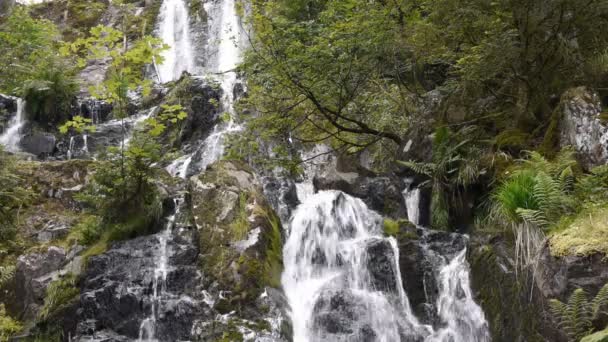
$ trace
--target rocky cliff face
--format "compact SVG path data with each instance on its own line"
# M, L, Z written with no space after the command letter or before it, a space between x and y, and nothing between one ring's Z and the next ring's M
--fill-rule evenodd
M602 119L602 106L598 95L585 88L581 87L579 88L571 89L562 96L560 107L562 117L560 126L561 134L561 146L571 146L576 150L581 161L586 168L606 164L608 161L608 127Z

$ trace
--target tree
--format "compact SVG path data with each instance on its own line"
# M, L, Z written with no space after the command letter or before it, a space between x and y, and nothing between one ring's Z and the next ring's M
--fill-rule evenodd
M113 105L113 113L116 118L121 119L122 131L122 141L120 149L121 173L125 174L124 155L124 142L126 131L124 123L124 119L128 116L129 92L141 89L143 96L148 96L152 82L144 77L144 67L155 61L162 62L161 52L169 47L159 39L146 35L135 41L131 47L128 46L126 33L107 26L98 25L90 30L90 37L78 39L72 43L68 43L63 46L62 51L65 55L74 54L78 55L78 65L83 68L89 61L102 59L106 59L110 62L105 81L90 87L91 94L97 98Z
M408 115L412 102L409 90L394 78L395 39L400 26L391 14L391 10L380 3L358 0L341 1L302 1L295 3L283 1L255 2L252 19L255 35L252 48L248 54L243 67L247 74L249 98L243 106L254 109L259 115L250 121L252 131L261 132L261 138L288 140L304 143L330 142L336 149L357 151L379 143L394 149L401 143L402 137L408 125ZM304 13L300 8L308 8Z
M474 139L476 127L467 126L454 133L447 127L442 127L435 130L433 145L432 160L428 163L412 161L397 161L402 165L429 179L419 186L430 186L432 191L431 210L433 227L446 230L450 229L450 220L455 218L458 211L462 212L466 205L464 196L471 186L477 183L486 169L483 163L482 149L475 145Z
M0 60L0 91L15 94L17 89L33 74L46 68L46 61L58 58L58 43L61 37L54 24L48 20L34 19L30 16L26 7L22 6L16 6L6 20L0 24Z

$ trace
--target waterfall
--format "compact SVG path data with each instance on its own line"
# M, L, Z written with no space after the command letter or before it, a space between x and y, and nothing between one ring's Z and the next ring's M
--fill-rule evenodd
M382 217L368 209L362 201L338 191L322 191L309 197L297 208L292 217L288 238L283 250L285 270L282 276L282 284L291 308L294 342L323 341L367 341L484 342L489 341L486 322L480 307L475 304L469 284L469 271L464 250L448 263L435 263L439 288L439 294L436 305L441 322L435 328L421 323L413 313L403 287L399 264L399 252L395 238L382 236Z
M150 314L148 318L144 319L140 325L138 342L155 342L159 341L155 338L156 332L156 323L159 317L158 311L162 303L163 297L166 296L167 288L167 276L169 269L169 257L170 251L168 246L168 242L171 237L176 217L179 214L180 202L175 200L176 211L168 218L163 231L157 235L159 242L155 257L156 261L156 267L154 270L151 301L152 305Z
M482 309L474 302L470 284L469 266L466 260L466 249L464 249L450 262L441 268L438 279L440 292L437 301L438 314L445 327L438 330L433 336L428 339L431 341L453 341L457 342L478 341L490 341L488 326Z
M67 156L68 160L71 160L73 155L73 152L75 144L75 140L74 136L71 136L69 142L68 150L67 152Z
M282 278L282 283L290 305L295 342L330 340L335 341L399 341L401 335L425 336L430 334L430 327L421 325L413 314L403 289L398 263L398 251L395 239L382 236L381 217L368 209L362 201L337 191L321 191L307 199L294 213L290 227L290 234L283 250L285 268ZM376 262L382 260L381 268L376 268Z
M0 144L4 145L7 151L16 152L20 150L19 144L21 139L21 130L25 122L25 101L19 98L16 98L17 104L17 110L15 116L10 120L7 128L4 133L0 137Z
M229 117L228 122L217 124L210 135L196 147L194 151L176 160L166 168L170 174L184 178L188 176L191 167L197 170L204 170L207 166L221 158L225 151L225 139L227 134L242 130L241 126L235 122L234 102L235 98L234 89L238 79L235 69L241 61L242 33L240 20L236 12L235 0L221 0L205 6L209 16L209 41L217 44L217 46L209 45L208 50L209 63L206 67L206 72L219 82L223 95L221 102L221 108Z
M195 68L194 55L192 43L190 36L189 17L187 5L184 0L164 0L160 8L159 35L165 43L169 45L169 49L163 52L163 62L158 67L159 78L161 82L169 82L180 78L181 74L185 71L193 73Z
M416 225L420 225L420 195L421 197L420 189L416 187L412 188L412 179L405 179L406 186L402 193L406 207L408 220L412 223Z

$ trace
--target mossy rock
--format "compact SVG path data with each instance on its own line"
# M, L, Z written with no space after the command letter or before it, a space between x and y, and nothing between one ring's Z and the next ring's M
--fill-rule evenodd
M605 328L607 329L595 333L590 335L583 338L580 342L608 342L608 328Z
M468 259L471 265L472 287L476 294L476 300L482 308L489 324L492 341L500 342L523 341L546 341L541 334L540 318L542 314L536 304L528 301L529 286L516 277L513 270L504 270L509 265L506 259L498 255L495 248L501 248L490 244L479 244L471 247L471 251Z
M231 297L222 306L228 312L231 305L236 306L256 299L267 286L280 287L280 275L282 271L282 246L280 221L263 197L261 188L251 169L243 163L234 161L220 161L210 166L207 171L190 179L190 206L194 222L199 230L200 239L201 263L203 271L219 284L221 289L231 291Z

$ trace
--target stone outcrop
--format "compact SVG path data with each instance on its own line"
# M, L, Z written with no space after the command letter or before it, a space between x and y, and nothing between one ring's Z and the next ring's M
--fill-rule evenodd
M583 166L589 169L594 166L605 164L608 162L608 125L602 122L601 116L602 110L602 106L598 95L583 87L568 90L562 97L560 107L557 109L561 111L560 136L560 140L562 147L571 146L575 149Z

